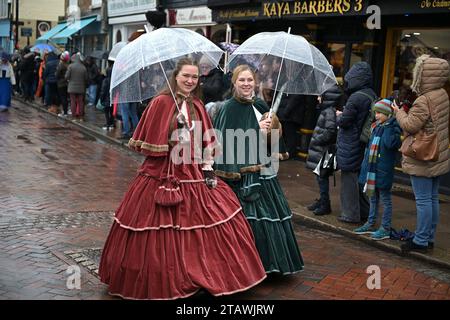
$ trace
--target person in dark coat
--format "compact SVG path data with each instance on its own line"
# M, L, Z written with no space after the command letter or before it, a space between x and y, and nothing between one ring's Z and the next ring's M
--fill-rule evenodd
M110 88L111 78L114 61L108 60L108 67L106 71L106 76L102 83L100 94L100 103L104 106L105 120L105 124L103 127L104 130L114 129L114 124L113 107L111 103L110 94Z
M300 142L300 136L298 132L304 121L305 114L307 107L306 95L288 94L282 93L281 99L278 103L278 94L274 103L274 109L277 109L277 116L279 117L283 130L282 136L288 152L289 154L289 158L293 158L297 153L297 147Z
M23 95L25 101L30 101L34 100L33 86L34 76L33 78L34 68L34 62L35 54L30 51L27 46L24 50L24 55L19 65L20 79L22 87Z
M363 125L371 107L372 101L376 100L376 95L373 89L372 71L370 65L366 62L358 62L348 71L344 77L344 89L349 97L342 111L336 111L338 128L337 145L337 154L336 152L338 166L341 170L341 215L338 220L349 223L358 223L368 216L369 205L368 200L362 191L362 186L359 185L358 178L363 158L366 145L360 142L360 137Z
M204 55L200 60L199 65L201 74L200 79L200 85L202 92L203 97L203 101L205 105L210 102L215 102L225 100L223 96L225 92L224 75L222 71L217 68L211 69L211 64Z
M63 112L58 115L63 116L68 116L68 96L67 92L68 84L67 80L65 79L65 75L67 71L70 59L70 54L66 51L61 53L60 60L56 70L57 86L58 93L60 102L63 108Z
M101 75L98 67L93 57L88 56L86 59L86 63L85 63L87 71L88 71L88 106L95 106L96 102L97 90L99 82L101 78Z
M47 108L48 106L48 111L53 113L58 114L59 110L59 97L57 87L57 82L56 73L59 62L57 55L53 52L49 52L47 60L45 67L45 69L43 73L43 77L45 85L45 104Z
M87 70L85 66L82 62L82 57L81 53L75 53L71 58L72 63L68 67L65 77L68 82L68 93L70 96L70 103L72 115L75 121L84 122L84 100L88 78L88 74Z
M324 153L331 148L335 148L337 132L336 119L336 107L338 107L342 96L342 91L337 84L326 91L319 99L320 103L317 107L320 111L320 114L309 145L308 156L306 163L306 167L312 170L316 168ZM320 192L320 198L315 201L315 202L306 208L311 211L316 215L325 215L331 213L331 206L329 194L329 177L322 178L319 176L316 176Z

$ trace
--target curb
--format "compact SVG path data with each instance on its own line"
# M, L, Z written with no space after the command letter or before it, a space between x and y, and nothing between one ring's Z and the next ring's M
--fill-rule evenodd
M375 241L366 236L354 234L353 232L344 228L309 217L297 211L292 210L294 217L293 222L303 226L307 226L319 230L331 232L339 234L355 240L360 241L376 248L396 254L402 257L409 257L432 265L441 268L450 270L450 263L444 261L418 252L410 252L406 254L403 254L400 247L381 241Z

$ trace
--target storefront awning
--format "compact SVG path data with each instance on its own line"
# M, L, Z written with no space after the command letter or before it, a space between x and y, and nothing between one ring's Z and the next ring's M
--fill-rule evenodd
M36 42L45 42L48 40L50 40L50 38L60 32L67 27L67 23L65 22L61 23L60 23L48 31L43 35L36 40Z
M10 33L10 21L8 20L4 20L6 21L0 21L0 37L8 37L9 39Z
M83 19L71 24L68 24L66 28L65 28L60 32L52 36L51 37L52 40L66 39L70 37L77 32L96 20L98 18L94 17L90 17L92 18Z

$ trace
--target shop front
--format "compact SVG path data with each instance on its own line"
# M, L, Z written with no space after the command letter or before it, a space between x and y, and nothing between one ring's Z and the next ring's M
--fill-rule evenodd
M143 32L148 24L145 14L148 11L156 11L156 0L138 0L134 1L112 0L108 0L108 22L112 27L112 45L121 41L126 41L136 32Z
M306 1L258 1L242 1L236 6L220 6L221 1L211 0L207 3L213 12L213 20L219 23L230 23L233 29L232 42L241 43L253 34L266 31L287 31L288 27L292 28L291 33L301 35L322 51L332 65L338 82L342 83L345 74L354 63L365 60L372 66L374 77L374 89L380 97L388 97L394 90L407 91L412 81L412 71L417 57L425 53L450 61L450 1L435 0L359 1L344 0ZM317 114L313 105L307 105L304 122L298 130L300 136L298 149L300 157L306 157L310 136L315 125ZM366 22L369 16L366 11L370 5L377 5L381 11L381 29L369 29ZM450 194L450 176L448 173L442 180L440 192ZM408 177L402 173L398 164L396 179L408 182ZM450 95L450 84L446 83L446 90Z
M366 61L373 66L376 79L381 79L383 50L382 46L383 38L383 33L378 30L370 30L366 28L366 10L370 3L363 0L294 1L240 1L239 5L231 6L223 6L221 1L209 0L208 5L213 10L213 20L219 23L230 23L232 28L232 42L241 43L254 34L261 32L287 31L290 26L292 34L301 35L322 52L333 67L338 82L342 85L344 76L351 66L360 61ZM315 98L308 97L305 101L305 105L298 108L302 115L303 121L298 128L298 157L306 158L310 139L318 117ZM377 92L381 86L381 81L375 81L375 88Z
M215 28L216 23L212 22L212 16L211 9L205 6L189 8L169 9L169 27L180 27L189 29L198 33L210 39L213 33L217 32L218 28Z
M386 2L380 5L383 15L384 26L386 34L386 40L383 69L381 95L388 96L395 90L399 91L401 99L415 100L415 96L410 89L416 58L423 54L444 59L450 63L450 1L413 1L399 0L394 3ZM441 193L450 194L450 173L441 178ZM405 175L401 174L401 170L398 165L397 178L408 182L409 178ZM450 78L444 87L450 97Z

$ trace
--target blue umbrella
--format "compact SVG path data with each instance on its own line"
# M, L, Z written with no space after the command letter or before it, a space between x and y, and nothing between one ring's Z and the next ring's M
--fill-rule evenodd
M45 51L50 52L52 51L59 55L60 51L58 48L57 48L49 44L43 43L39 43L30 48L30 51L39 51L41 54L45 52Z

